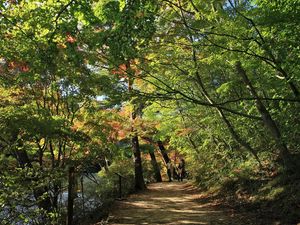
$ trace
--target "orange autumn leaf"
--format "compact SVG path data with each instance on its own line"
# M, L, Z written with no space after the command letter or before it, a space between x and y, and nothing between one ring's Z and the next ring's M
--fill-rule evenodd
M26 65L22 65L20 68L22 72L29 72L30 69L28 65L24 64Z
M76 38L69 34L67 34L66 38L66 42L71 43L75 43L76 42Z

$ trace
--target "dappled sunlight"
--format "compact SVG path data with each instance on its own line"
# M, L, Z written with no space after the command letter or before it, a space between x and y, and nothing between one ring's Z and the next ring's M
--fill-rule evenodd
M127 200L123 202L118 202L115 206L113 211L109 217L109 224L188 224L231 224L227 222L232 221L232 220L228 212L224 210L217 210L210 206L205 206L194 200L199 196L197 189L196 189L187 183L171 182L173 183L158 183L149 185L148 190L137 195L133 195Z
M192 209L173 209L169 210L170 212L179 213L194 214L205 214L209 213L211 214L216 213L220 213L220 211L206 210L199 211Z
M124 203L125 206L126 204L129 208L129 206L133 206L142 208L147 209L147 208L152 209L150 208L155 209L159 209L160 207L160 205L158 204L154 204L151 202L142 201L138 201L136 202Z

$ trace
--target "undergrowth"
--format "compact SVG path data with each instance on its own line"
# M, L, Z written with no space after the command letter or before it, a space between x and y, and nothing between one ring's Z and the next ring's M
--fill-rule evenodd
M200 187L216 199L218 199L224 207L229 207L240 212L254 213L256 217L259 217L260 221L271 221L275 224L285 224L289 225L298 224L300 221L300 183L299 156L294 154L293 160L287 167L279 164L275 165L269 163L264 165L264 169L260 169L247 162L234 169L227 169L228 171L226 175L218 173L219 181L215 182L216 174L211 174L213 180L209 180L209 176L204 176L204 179L197 182ZM202 179L199 175L198 179Z

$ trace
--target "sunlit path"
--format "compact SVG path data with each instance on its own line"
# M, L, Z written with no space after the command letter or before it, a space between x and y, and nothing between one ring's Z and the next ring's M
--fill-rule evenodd
M218 210L211 206L206 204L200 204L197 200L199 197L199 193L189 184L185 182L181 183L179 182L164 182L149 185L147 191L133 195L128 199L117 203L109 217L109 224L117 225L118 224L235 224L233 223L239 224L241 218L233 218L229 210ZM251 221L243 221L247 224L252 224Z
M219 224L242 225L300 225L300 18L300 0L0 0L0 225L93 225L122 224ZM185 178L185 182L165 182L173 177ZM150 184L146 191L145 182L159 184ZM118 201L123 196L126 200Z

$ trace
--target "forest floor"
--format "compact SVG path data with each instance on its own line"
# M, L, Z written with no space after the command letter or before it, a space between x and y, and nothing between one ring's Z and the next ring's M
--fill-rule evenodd
M270 224L282 224L272 220L247 211L239 211L227 205L223 205L216 199L214 199L202 193L187 182L166 182L149 184L147 190L130 196L125 200L116 202L108 218L108 224L116 225L135 224L208 224L220 224L237 225L244 224L255 225L262 224L266 225ZM97 223L97 225L103 224L105 223Z

